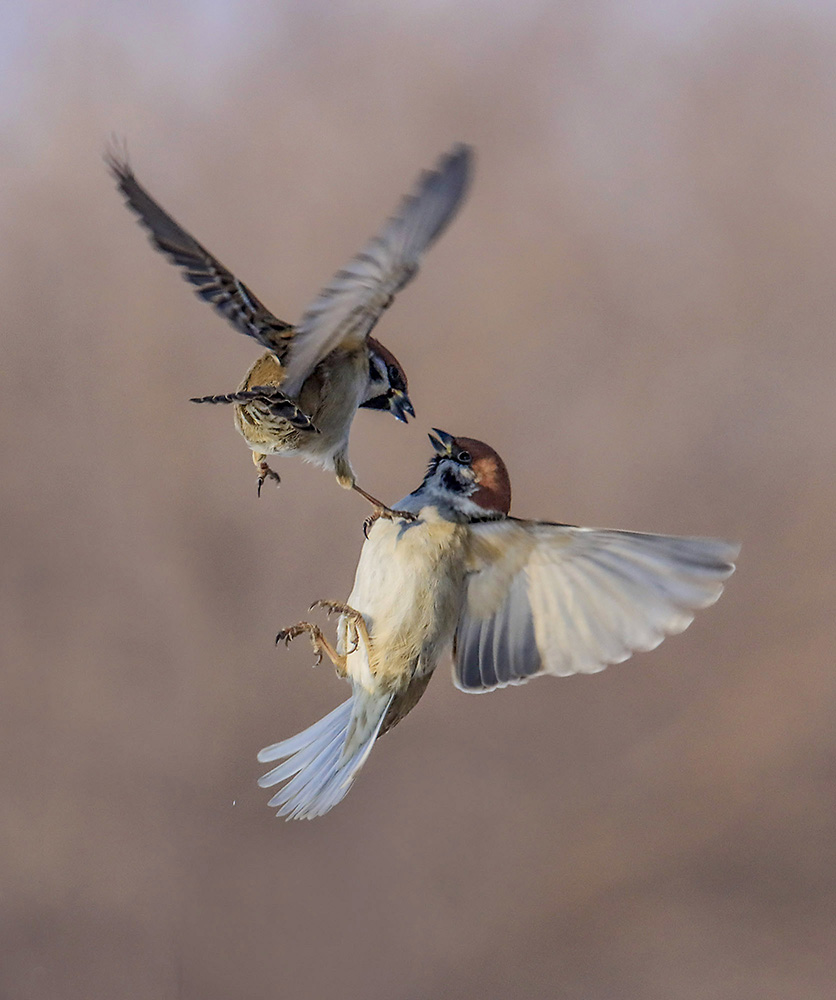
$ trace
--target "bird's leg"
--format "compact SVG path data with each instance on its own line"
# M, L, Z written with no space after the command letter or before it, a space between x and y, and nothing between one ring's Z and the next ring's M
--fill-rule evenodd
M348 457L347 445L344 445L333 457L335 475L340 486L345 489L352 489L355 483L355 476Z
M304 632L309 634L316 657L316 666L321 663L324 655L328 656L340 676L346 676L346 655L342 655L337 652L324 636L320 628L312 623L303 621L280 631L276 637L276 644L284 641L287 646L296 637Z
M393 509L388 507L354 483L352 488L373 505L373 513L366 518L363 523L364 536L368 537L368 532L374 522L380 518L392 520L401 519L409 522L413 522L417 519L416 515L410 512Z
M259 472L257 479L257 493L260 498L261 489L266 479L270 479L275 481L277 485L281 482L278 474L268 466L266 460L266 455L256 452L252 452L252 460Z
M325 610L327 615L338 613L343 617L353 633L351 637L353 645L346 653L353 653L358 648L361 637L366 648L367 654L371 658L371 648L372 644L365 619L362 613L341 602L319 600L310 605L310 610L321 608Z

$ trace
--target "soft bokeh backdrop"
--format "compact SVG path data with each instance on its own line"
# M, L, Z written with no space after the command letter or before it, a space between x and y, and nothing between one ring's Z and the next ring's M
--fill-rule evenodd
M144 998L641 998L831 998L836 970L836 771L834 633L836 374L836 15L831 4L585 0L328 2L34 0L6 11L0 48L2 365L2 599L0 995L18 1000ZM476 145L478 174L467 205L378 330L407 368L419 418L407 428L366 411L355 422L352 459L366 487L393 501L417 485L428 456L428 426L488 439L508 460L518 514L589 524L730 537L745 543L739 569L720 603L656 651L594 677L551 680L477 699L454 691L443 668L416 712L377 747L346 802L314 824L277 822L257 785L256 750L307 725L345 695L327 667L312 671L306 643L276 652L274 632L302 616L313 599L346 597L362 538L363 503L315 468L279 461L284 484L256 501L250 456L226 411L190 406L188 396L233 390L258 350L195 299L126 213L99 156L110 131L126 136L139 179L282 317L294 320L317 289L371 233L424 166L457 139Z

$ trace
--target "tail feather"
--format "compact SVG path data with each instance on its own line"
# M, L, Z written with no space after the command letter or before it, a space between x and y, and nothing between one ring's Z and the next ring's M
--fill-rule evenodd
M287 781L270 799L268 805L278 809L277 815L292 819L313 818L327 812L345 796L372 748L392 699L390 694L370 692L358 685L350 698L322 719L294 737L263 749L257 756L260 762L284 761L257 780L261 787L268 788Z
M327 729L332 726L346 725L350 714L352 699L349 698L330 713L312 725L295 736L262 749L257 756L258 762L265 763L286 758L312 743ZM265 775L258 783L263 787L268 787L273 783L265 780L269 775Z
M313 812L314 807L319 804L319 792L333 775L336 762L339 756L342 739L342 734L337 734L323 747L319 751L312 762L301 770L269 800L268 806L278 809L277 816L287 816L299 814L300 819L310 811L313 815L318 814Z
M298 752L259 779L259 785L265 788L275 786L297 774L304 769L309 768L313 761L322 753L323 747L318 743L314 742ZM334 739L342 735L338 732ZM275 804L270 801L270 805Z

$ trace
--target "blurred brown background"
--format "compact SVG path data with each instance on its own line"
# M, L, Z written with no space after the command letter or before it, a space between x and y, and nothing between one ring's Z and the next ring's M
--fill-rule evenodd
M6 14L0 54L4 327L2 373L3 642L0 993L3 998L506 998L831 998L836 967L834 652L836 280L836 14L824 4L571 2L212 2L121 4L38 0ZM546 681L479 699L456 693L442 668L417 712L377 747L345 803L316 823L283 824L266 807L255 751L310 724L346 694L326 666L312 673L305 643L276 652L272 637L317 598L344 599L350 588L366 507L318 470L281 460L282 487L256 500L252 462L226 411L190 406L188 396L232 390L258 350L195 300L127 214L99 158L110 131L126 135L139 180L282 317L291 319L380 222L424 166L457 139L476 145L478 174L468 204L378 330L407 368L419 419L406 428L368 411L355 421L352 455L363 484L393 502L417 485L429 454L429 426L488 439L509 461L518 514L596 525L731 537L745 543L739 569L721 602L657 651L597 676Z

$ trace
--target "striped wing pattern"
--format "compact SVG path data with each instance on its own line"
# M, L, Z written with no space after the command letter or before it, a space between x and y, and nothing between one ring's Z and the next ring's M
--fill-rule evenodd
M184 280L195 286L195 293L210 304L240 332L255 339L282 358L295 329L273 315L252 292L184 229L156 202L138 182L125 156L114 148L105 153L105 159L129 208L136 213L141 224L147 229L151 243L181 270Z

